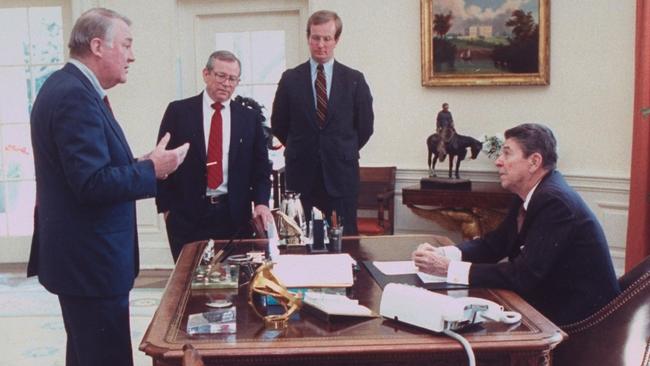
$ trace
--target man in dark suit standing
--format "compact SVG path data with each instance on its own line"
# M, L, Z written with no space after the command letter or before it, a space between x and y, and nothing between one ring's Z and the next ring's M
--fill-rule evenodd
M164 214L172 255L176 262L184 244L198 240L215 239L225 239L235 235L244 236L249 229L248 222L251 217L251 201L254 205L253 216L261 216L265 225L273 220L268 205L270 194L270 164L261 122L263 118L262 112L230 100L240 79L241 67L239 59L229 51L215 51L209 57L203 72L203 79L206 85L204 92L192 97L170 103L161 122L158 138L162 139L167 132L172 134L170 146L179 146L187 142L191 145L185 163L165 181L159 182L156 204L159 212Z
M550 129L540 124L523 124L506 131L502 153L496 161L502 186L518 196L501 225L495 231L488 233L482 238L464 242L456 246L435 248L425 242L413 254L414 262L421 271L447 277L447 281L481 287L503 288L515 291L552 321L560 325L571 323L586 318L606 304L620 292L604 233L597 219L581 198L567 183L555 168L557 159L556 141Z
M335 12L322 10L312 14L307 23L307 38L311 54L310 60L292 69L285 71L279 83L275 96L271 120L273 133L286 146L285 155L287 190L298 192L308 217L313 206L319 208L329 219L333 210L343 219L344 235L357 235L357 201L359 185L359 150L366 144L373 132L374 117L372 107L372 96L363 74L334 60L334 50L342 32L342 22Z
M152 197L156 194L156 179L163 179L180 165L187 150L187 145L174 150L165 150L169 135L148 155L135 160L121 128L111 110L105 90L126 81L129 64L134 61L129 19L109 9L96 8L83 13L72 29L69 45L71 59L62 69L52 74L43 85L35 101L31 116L31 134L34 153L37 199L34 236L27 275L36 275L47 290L58 295L67 336L66 366L133 365L129 319L128 295L139 269L135 203L136 199Z

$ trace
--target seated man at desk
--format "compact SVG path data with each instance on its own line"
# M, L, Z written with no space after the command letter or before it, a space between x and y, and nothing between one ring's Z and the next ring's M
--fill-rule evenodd
M561 174L555 169L557 158L555 138L551 130L545 126L537 124L523 124L506 131L502 153L496 161L502 187L518 195L504 220L497 229L478 239L467 241L455 246L435 248L427 243L421 244L411 256L420 271L446 277L448 282L466 284L477 287L502 288L514 291L556 324L568 324L585 318L604 306L620 292L604 233L597 219L581 198L566 182Z

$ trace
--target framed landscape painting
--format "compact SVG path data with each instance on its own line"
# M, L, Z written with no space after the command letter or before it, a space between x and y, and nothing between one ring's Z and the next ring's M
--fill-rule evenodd
M421 0L421 28L422 86L522 85L548 85L550 81L549 48L550 9L549 0Z

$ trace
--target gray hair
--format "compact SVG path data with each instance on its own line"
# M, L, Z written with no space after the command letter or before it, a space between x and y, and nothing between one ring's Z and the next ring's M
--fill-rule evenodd
M209 71L212 71L214 66L214 60L218 60L228 62L237 62L240 70L239 74L241 75L241 63L235 54L229 51L223 50L219 50L213 52L208 58L205 68Z
M312 14L309 18L307 24L307 36L309 39L311 32L310 26L314 25L318 25L326 23L330 21L334 21L336 28L335 36L335 40L339 41L338 40L342 32L342 22L340 18L336 12L327 10L321 10Z
M541 124L531 123L526 123L512 128L505 131L505 139L511 138L516 140L520 145L525 157L529 157L532 153L538 153L542 156L544 168L550 170L555 169L558 157L556 149L557 143L553 133L548 127Z
M114 34L113 33L114 20L117 19L124 21L127 25L131 25L130 19L112 10L104 8L93 8L83 13L77 20L71 32L70 39L68 45L71 56L84 56L90 52L90 44L93 38L100 38L108 43L112 44Z

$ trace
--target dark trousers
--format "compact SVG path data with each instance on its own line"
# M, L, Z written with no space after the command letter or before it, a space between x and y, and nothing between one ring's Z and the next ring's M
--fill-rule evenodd
M330 225L332 225L331 218L333 210L336 214L341 220L340 225L343 224L343 235L358 235L357 222L357 200L358 198L356 193L342 197L333 197L328 194L324 185L324 180L322 172L322 167L318 164L317 173L312 185L312 189L308 192L301 192L300 199L308 222L311 218L312 207L315 207L322 211Z
M215 204L206 203L198 219L194 220L181 217L175 211L170 211L166 224L167 234L170 245L171 252L175 263L176 263L184 245L196 241L212 239L229 239L237 232L237 228L233 224L230 216L230 212L227 198L223 198L219 203Z
M129 295L111 296L113 297L84 297L64 295L58 295L67 336L66 355L66 366L133 366L129 316Z

